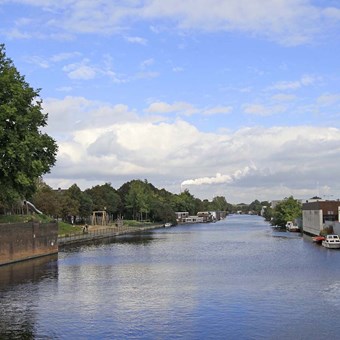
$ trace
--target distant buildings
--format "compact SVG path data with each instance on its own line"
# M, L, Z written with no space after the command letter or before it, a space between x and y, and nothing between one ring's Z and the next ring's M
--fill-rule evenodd
M189 212L175 212L176 216L176 219L177 223L203 223L214 222L225 218L226 216L226 212L224 211L207 211L203 212L198 212L197 215L193 215L189 216Z

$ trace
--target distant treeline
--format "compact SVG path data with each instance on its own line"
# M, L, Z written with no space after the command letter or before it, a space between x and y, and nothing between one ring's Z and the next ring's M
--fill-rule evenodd
M83 191L75 184L66 190L59 189L55 190L42 181L37 185L37 189L30 199L37 209L54 218L61 218L67 222L73 216L75 222L83 223L92 215L93 211L106 211L107 215L112 219L119 217L126 219L130 219L157 222L175 222L175 211L189 212L190 215L195 215L201 211L225 211L228 213L240 212L245 213L251 212L259 215L263 206L270 206L269 202L260 202L256 200L250 204L241 204L235 205L228 203L225 197L221 196L216 196L210 201L206 199L202 200L193 196L187 189L179 194L174 194L164 189L158 189L146 180L133 180L124 184L117 190L112 187L110 183L106 183L102 185L97 185L89 189ZM12 204L11 206L2 206L3 213L16 206Z

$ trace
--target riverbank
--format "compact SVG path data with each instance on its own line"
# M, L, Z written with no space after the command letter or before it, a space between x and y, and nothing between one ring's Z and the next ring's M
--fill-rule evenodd
M126 225L118 226L110 226L112 227L104 226L88 226L87 231L78 232L69 234L59 235L58 240L58 247L61 248L70 245L84 243L114 237L120 236L121 235L134 234L156 229L162 228L165 226L158 224L156 225L148 225L130 226Z

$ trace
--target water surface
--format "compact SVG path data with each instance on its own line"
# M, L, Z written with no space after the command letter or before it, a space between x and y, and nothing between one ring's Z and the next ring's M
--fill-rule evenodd
M274 231L261 217L244 215L231 215L226 220L211 224L197 224L156 230L139 236L122 237L117 240L94 245L73 247L59 253L59 257L45 258L0 268L0 338L16 339L294 339L339 339L340 325L340 251L326 249L311 242L299 234Z

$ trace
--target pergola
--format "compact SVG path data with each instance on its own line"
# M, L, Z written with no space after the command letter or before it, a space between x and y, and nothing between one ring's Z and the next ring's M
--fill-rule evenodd
M91 224L94 225L100 225L104 226L107 225L107 213L104 209L103 211L93 211Z

